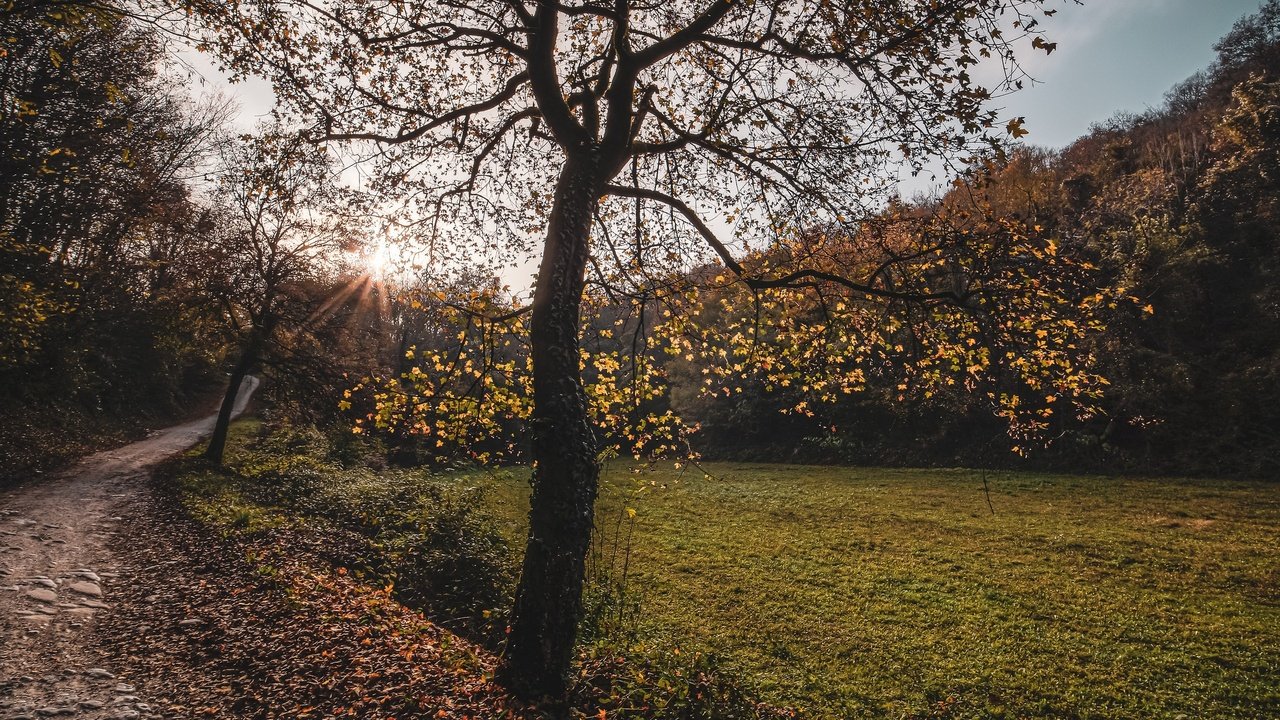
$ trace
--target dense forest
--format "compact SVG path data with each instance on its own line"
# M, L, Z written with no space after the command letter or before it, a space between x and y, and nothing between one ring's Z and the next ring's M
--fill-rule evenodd
M209 409L238 360L269 363L278 392L295 394L314 379L341 377L342 368L367 356L355 326L327 339L349 308L338 302L326 308L322 322L311 315L344 277L340 247L361 242L338 218L316 219L314 213L337 192L325 154L270 135L238 136L229 129L233 107L217 96L194 100L183 91L188 81L156 27L135 21L113 8L22 2L3 12L2 153L0 228L4 260L0 283L0 381L5 422L0 437L6 479L19 479L176 418ZM308 383L290 385L287 378L306 375Z
M509 305L498 282L483 276L443 278L400 271L391 285L362 274L360 223L351 221L363 202L340 189L332 160L282 136L236 137L227 130L230 110L224 101L186 97L158 30L102 9L58 18L35 7L5 12L0 233L4 246L1 366L5 474L17 478L88 448L96 437L114 439L213 399L225 371L258 369L268 378L274 412L339 433L379 412L368 395L383 381L405 388L413 348L449 353L472 320L450 311L483 297L496 308ZM901 465L1028 466L1102 472L1268 476L1280 457L1275 437L1280 299L1275 293L1280 86L1280 4L1272 1L1220 39L1214 64L1169 91L1164 105L1140 114L1119 114L1059 151L1024 145L972 172L939 197L898 201L888 215L945 216L973 198L1054 238L1059 247L1098 268L1092 282L1130 300L1112 305L1104 331L1090 340L1108 386L1093 417L1054 416L1023 455L1012 454L1006 424L994 415L988 398L957 385L923 394L894 372L872 373L860 391L821 402L746 376L747 392L714 399L699 391L697 367L653 351L669 378L642 401L653 417L672 411L697 431L681 435L700 457ZM475 447L507 447L519 459L518 417L494 418L465 431L455 447L413 438L412 422L369 422L364 442L380 443L392 463L475 455ZM631 311L601 291L593 321L602 326ZM686 267L687 279L710 272ZM302 247L285 238L307 235Z
M81 440L135 430L141 423L170 418L215 375L223 340L220 312L208 292L222 224L196 199L192 181L212 150L213 134L229 115L217 104L196 105L171 90L172 78L159 68L163 52L154 34L114 15L90 13L60 22L46 9L4 13L3 149L3 321L4 452L8 474L21 475L84 451Z

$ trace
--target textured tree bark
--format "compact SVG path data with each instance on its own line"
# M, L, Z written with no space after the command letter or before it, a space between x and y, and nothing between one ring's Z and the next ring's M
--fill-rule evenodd
M223 399L209 444L204 454L205 458L220 465L223 459L230 420L238 393L244 379L257 361L263 344L266 331L256 327L250 331L250 336L231 374L228 387Z
M590 424L580 370L579 323L592 220L603 184L595 157L569 158L558 180L531 315L534 405L532 428L533 473L529 536L500 679L515 693L527 699L564 698L581 612L584 563L591 535L599 471L596 439Z

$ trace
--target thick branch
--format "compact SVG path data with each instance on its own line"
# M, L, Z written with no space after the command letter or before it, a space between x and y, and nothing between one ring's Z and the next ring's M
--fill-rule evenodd
M751 276L694 210L681 200L656 190L645 188L610 185L605 190L611 195L651 200L665 204L681 213L707 242L720 258L724 265L750 288L758 290L767 289L815 287L819 282L828 282L867 296L915 302L931 302L944 301L963 306L967 298L954 292L917 292L900 291L859 282L833 273L814 269L802 269L780 276L769 278Z
M515 96L523 85L530 80L530 74L526 72L513 76L499 93L485 101L462 107L439 116L423 125L407 132L402 130L393 136L380 133L335 133L327 132L320 138L325 141L356 140L368 140L391 144L398 144L414 140L433 130L459 119L499 107L503 103Z
M696 17L685 27L668 37L635 54L634 64L638 70L649 67L697 42L700 36L713 27L731 10L734 4L733 0L715 0L712 4Z
M739 276L743 276L745 272L741 265L735 260L728 249L692 208L677 198L655 190L645 188L616 185L609 185L605 189L609 194L624 197L652 200L665 204L681 213L702 236L721 259L723 263Z
M561 92L555 57L555 46L558 33L558 15L560 8L557 0L543 0L539 5L534 18L534 25L529 45L529 75L535 100L544 119L559 143L566 148L575 147L587 141L587 133L574 117Z
M931 292L919 292L899 291L857 282L836 274L813 269L804 269L773 278L762 278L742 277L743 282L749 287L755 289L793 288L815 287L818 282L828 282L864 295L913 302L934 302L941 301L960 306L965 305L968 296L949 291Z

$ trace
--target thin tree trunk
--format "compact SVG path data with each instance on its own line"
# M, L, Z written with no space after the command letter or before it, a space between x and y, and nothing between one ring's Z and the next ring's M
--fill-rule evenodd
M257 361L263 342L265 330L254 327L231 374L228 387L224 396L209 444L204 454L205 458L220 465L223 460L229 425L239 390L250 370Z
M558 181L531 316L534 406L532 432L533 473L529 536L500 679L515 693L528 699L564 697L581 613L585 558L591 536L599 470L596 439L590 425L580 369L579 346L580 309L589 250L591 220L599 200L599 166L591 159L569 158Z

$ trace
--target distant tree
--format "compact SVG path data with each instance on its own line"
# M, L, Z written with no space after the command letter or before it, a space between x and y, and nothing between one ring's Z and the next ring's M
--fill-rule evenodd
M881 211L900 161L919 170L933 157L973 158L1024 132L1019 118L998 125L991 92L970 74L979 62L1006 70L998 89L1020 85L1014 46L1053 51L1039 33L1042 0L681 1L660 3L491 0L384 2L349 0L323 4L253 0L231 4L191 0L188 4L218 32L209 42L238 73L270 75L282 101L314 124L316 139L374 144L383 164L374 183L430 215L424 240L439 261L491 256L504 260L540 244L541 259L529 321L533 405L531 423L534 471L528 544L501 675L519 694L563 696L575 637L600 464L581 371L580 319L589 266L612 265L590 275L613 292L647 297L679 268L714 259L750 296L796 294L818 304L837 291L854 300L860 317L886 317L889 348L901 345L888 318L904 308L938 309L978 343L981 323L965 324L947 308L1022 320L993 326L1037 335L1056 313L1079 309L1070 299L1020 298L1007 290L1032 287L1034 279L1019 271L1001 272L983 286L985 250L967 254L961 228L938 241L863 235L862 224ZM1013 355L1012 366L1072 395L1078 367L1051 352L1070 350L1072 333L1057 325L1039 352ZM1000 226L1015 242L984 245L1044 249L1043 239ZM841 266L848 244L864 240L855 266ZM965 341L948 339L941 352L971 352ZM814 226L816 244L796 244Z
M1280 54L1280 0L1264 0L1256 12L1243 17L1234 24L1231 30L1214 45L1218 57L1211 71L1218 74L1227 73L1268 59L1273 60Z
M353 241L353 233L338 201L340 190L330 157L323 148L306 143L296 136L269 129L231 144L223 162L218 236L211 250L214 277L221 284L214 289L238 338L237 357L205 456L216 463L222 461L230 418L240 386L281 329L281 322L292 319L294 332L305 322L307 314L323 300L310 291L310 284L333 273L342 249Z

